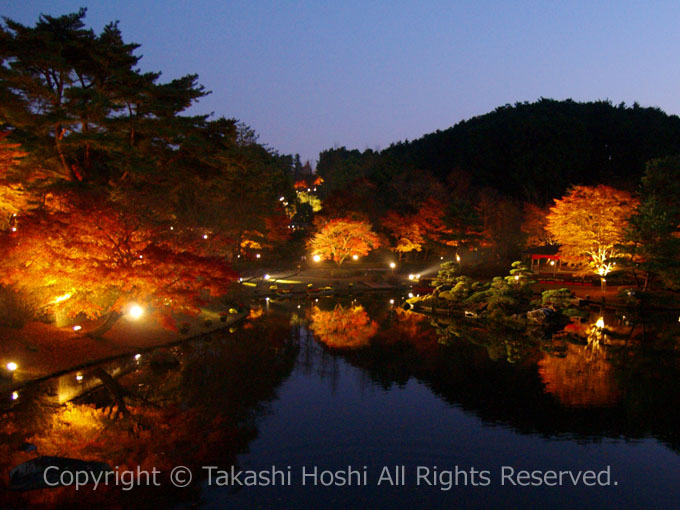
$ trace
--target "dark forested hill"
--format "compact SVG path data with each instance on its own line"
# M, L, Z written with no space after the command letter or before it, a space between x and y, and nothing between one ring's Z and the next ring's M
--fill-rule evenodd
M389 182L394 175L414 170L430 173L444 184L455 185L452 181L464 177L475 188L495 188L504 196L541 204L561 195L569 185L605 183L618 187L632 189L638 185L646 162L652 158L680 153L680 117L667 114L657 108L643 108L636 104L630 107L623 104L616 106L606 101L581 103L570 100L561 101L542 99L536 102L502 106L492 112L463 121L448 129L428 134L417 140L397 143L379 153L335 149L322 152L317 169L333 189L343 188L357 178L366 178L379 185Z

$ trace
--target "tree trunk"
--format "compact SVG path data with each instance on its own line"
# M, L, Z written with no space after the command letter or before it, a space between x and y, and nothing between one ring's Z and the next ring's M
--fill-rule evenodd
M93 338L97 338L101 336L112 328L117 321L122 315L120 312L110 312L102 324L97 327L91 331L85 333L85 337L86 336Z

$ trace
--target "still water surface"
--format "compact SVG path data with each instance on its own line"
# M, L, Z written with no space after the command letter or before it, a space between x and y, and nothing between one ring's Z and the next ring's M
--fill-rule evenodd
M293 335L301 346L292 374L282 385L268 415L259 422L259 435L239 459L241 470L262 470L291 467L293 485L273 488L244 488L236 490L203 486L208 508L233 507L296 508L393 508L404 504L409 507L516 508L527 505L538 508L677 508L680 504L680 459L677 448L677 422L658 434L673 433L676 449L650 436L657 428L641 424L667 419L660 415L636 416L635 404L642 410L650 403L627 402L613 368L602 369L606 357L578 356L587 347L574 345L564 358L551 358L547 364L542 355L529 352L525 360L512 364L503 359L491 360L487 349L462 341L446 346L428 344L432 339L388 309L366 305L380 321L377 343L383 345L343 354L328 350L310 332L314 325L305 320L293 325ZM518 487L500 484L503 465L519 470L602 470L610 466L612 486L605 487L574 486L569 480L563 487ZM315 466L320 470L346 471L348 466L366 472L367 485L314 487L314 477L302 486L303 473L312 473ZM404 466L405 479L400 487L378 482L385 465L394 473L394 466ZM657 389L669 400L678 387ZM441 475L417 479L418 469ZM417 347L390 342L395 337L408 343L410 337ZM414 319L419 328L430 328L427 320ZM478 473L487 470L486 482ZM629 388L632 394L645 388ZM441 472L453 470L453 478Z
M680 365L673 341L640 345L635 322L608 315L606 333L585 328L582 335L550 342L535 332L490 329L472 321L435 320L396 309L383 297L354 301L262 303L245 326L169 350L179 365L151 363L152 353L105 367L125 390L129 416L110 417L111 392L103 389L87 392L66 407L60 404L97 383L95 370L61 377L24 391L6 416L3 471L38 454L103 460L113 465L169 468L181 464L192 468L195 482L186 490L168 488L87 494L60 489L11 495L4 503L71 507L98 504L108 507L293 508L392 508L398 506L476 508L679 508L680 496ZM564 486L514 486L500 477L507 470L610 471L610 487L575 485L566 477ZM267 487L210 486L203 465L258 471L277 469L290 474L290 484ZM351 486L320 486L308 475L315 470L357 472ZM656 323L656 329L677 342L676 324ZM37 452L17 452L18 441L37 445ZM377 483L387 469L391 476Z

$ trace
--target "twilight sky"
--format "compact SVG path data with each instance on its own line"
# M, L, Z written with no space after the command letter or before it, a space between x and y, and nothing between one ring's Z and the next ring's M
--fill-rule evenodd
M544 97L585 101L600 99L659 107L672 115L680 113L680 29L680 2L674 1L416 0L333 0L279 1L247 0L0 0L0 14L32 26L41 14L60 15L88 7L86 23L98 33L108 21L119 20L125 42L140 42L141 68L145 71L163 71L162 81L193 73L199 74L199 82L212 91L192 112L238 118L260 133L260 141L282 153L300 153L302 158L316 161L319 151L339 145L354 149L383 148L396 141L415 138L491 110L500 105Z

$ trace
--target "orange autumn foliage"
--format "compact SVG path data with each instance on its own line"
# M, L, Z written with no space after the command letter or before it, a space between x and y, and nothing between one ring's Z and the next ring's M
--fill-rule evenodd
M19 144L9 143L6 140L9 132L0 133L0 230L9 226L9 219L12 215L20 212L28 204L28 197L20 180L19 176L12 175L16 169L19 162L26 154L21 149Z
M628 217L635 211L638 202L629 192L602 185L596 186L573 186L564 197L556 200L547 217L546 229L560 245L560 253L564 261L586 262L587 266L581 272L585 274L592 272L604 277L613 269L613 259L622 255L619 246L624 240L624 233L628 225Z
M425 240L421 227L417 217L402 216L395 212L390 211L382 221L382 225L391 233L395 240L394 250L400 254L407 253L411 251L421 251Z
M378 332L378 324L370 318L364 308L360 305L356 306L344 307L338 304L332 311L322 310L315 305L310 312L310 328L317 338L327 346L336 349L354 349L367 346L372 338Z
M585 346L568 343L564 359L546 354L538 363L538 371L547 392L555 396L562 404L572 407L594 407L614 404L620 396L620 391L615 381L612 366L603 353L592 342Z
M121 311L131 300L150 306L166 317L173 312L195 313L208 296L218 296L224 293L237 275L219 258L202 255L200 248L181 243L169 229L146 222L140 217L95 196L77 198L65 198L51 210L34 211L17 217L17 231L0 234L0 247L5 255L0 262L0 282L33 297L41 307L62 311L72 316L81 313L93 318L111 311Z
M367 221L355 220L347 218L331 219L320 227L318 231L309 241L308 247L314 255L319 255L322 259L334 261L339 266L348 258L354 255L364 256L381 245L379 238L372 230L371 225Z

